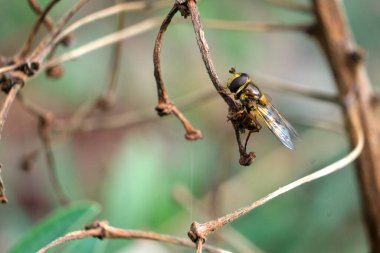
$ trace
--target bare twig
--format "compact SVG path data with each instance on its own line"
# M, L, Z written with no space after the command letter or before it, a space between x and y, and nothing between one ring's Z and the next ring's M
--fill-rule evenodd
M380 158L379 120L372 104L373 93L371 85L366 72L362 52L357 46L353 38L346 18L344 12L344 8L341 1L335 1L313 0L314 9L317 17L316 36L323 50L328 61L340 95L340 98L344 106L345 117L352 147L355 142L355 136L358 128L362 128L364 133L365 145L364 149L357 162L357 168L358 178L363 202L363 209L369 237L371 252L380 252L380 201L380 178L379 174L380 170L379 156Z
M272 76L265 75L256 73L255 76L259 81L260 86L276 91L285 92L301 96L332 103L340 104L339 95L332 94L321 90L319 90L302 85L278 78L275 78Z
M201 53L204 64L211 80L215 88L219 94L227 104L229 108L229 115L237 115L241 108L240 104L239 104L233 99L228 95L218 76L214 67L209 48L207 41L205 37L203 28L202 24L200 20L200 15L195 0L188 0L186 3L186 7L183 15L190 15L192 20L194 31L196 35L196 39ZM247 153L245 149L240 140L240 133L244 128L242 130L241 120L238 120L233 117L229 117L235 131L236 136L239 147L240 157L239 161L241 165L246 166L250 165L255 156L256 155L252 152ZM240 114L240 118L247 119L249 118L246 111Z
M21 92L19 92L17 96L17 98L19 102L25 109L28 113L36 117L36 118L43 117L50 114L51 113L47 110L33 103L26 98L25 98Z
M107 109L111 107L115 102L115 100L118 77L120 70L120 64L123 51L123 41L121 40L116 43L116 44L113 50L112 57L112 62L110 65L110 70L111 76L106 89L97 102L98 107L103 109ZM125 12L121 12L118 16L117 26L117 30L121 30L124 28L125 16Z
M17 94L21 88L21 84L17 84L13 86L7 95L7 96L1 108L0 113L0 141L1 139L1 138L3 127L7 118L9 110L15 99L17 95Z
M1 175L1 167L0 169L0 201L2 204L6 204L8 201L8 200L5 193L5 189Z
M72 115L70 119L70 130L79 127L83 121L85 117L92 113L96 109L104 110L108 110L115 102L117 82L117 77L119 73L120 67L120 60L122 53L122 47L123 45L122 40L119 40L113 50L112 58L112 62L110 65L110 70L111 76L107 86L103 92L93 101L89 103L85 103L76 110ZM125 16L125 12L121 12L118 17L117 26L118 31L122 30L124 26Z
M30 6L34 11L37 14L41 16L42 14L43 16L43 11L41 7L37 1L38 0L28 0L28 2ZM46 15L43 21L44 24L47 28L50 31L54 29L54 22L51 18L50 16Z
M39 30L45 19L45 18L49 12L60 0L51 0L40 16L39 18L33 27L32 30L23 46L20 50L16 58L21 58L21 59L25 58L25 57L29 51L36 36Z
M289 24L281 24L259 23L247 21L232 21L212 19L205 19L203 23L204 23L205 28L214 29L219 29L233 31L244 31L267 32L275 32L282 31L286 32L291 31L302 32L309 33L313 27L313 23Z
M16 68L17 68L18 65L17 64L14 64L6 66L0 68L0 74L1 74L12 71Z
M59 41L60 40L56 41L55 40L59 35L62 31L62 30L67 23L85 4L91 0L79 0L69 11L66 15L65 14L58 23L57 23L55 31L40 42L33 52L31 54L29 58L31 61L42 62L42 59L51 52L51 50L55 48L55 44L59 42Z
M203 251L203 247L204 241L201 239L199 239L196 243L196 253L202 253Z
M58 178L56 165L54 157L54 154L52 150L51 143L50 130L53 119L53 115L49 115L45 115L45 117L40 117L39 128L39 133L41 140L43 144L44 153L48 169L48 171L51 183L60 203L63 205L69 204L69 200L64 192Z
M139 1L123 3L117 4L113 6L91 14L85 17L80 19L72 24L64 30L58 35L54 41L55 43L68 34L72 33L79 28L85 25L93 22L97 20L105 18L109 16L124 12L137 11L141 10L148 9L162 8L168 5L168 0L160 0L162 1L157 1L151 4L146 3L146 1Z
M124 39L132 37L147 31L153 28L158 26L160 22L160 17L152 17L154 18L149 18L145 20L134 25L128 27L122 30L103 37L82 46L78 48L68 52L57 58L53 59L42 66L42 69L49 67L71 60L75 59L83 55L103 47L117 42Z
M188 234L191 240L195 242L201 239L206 240L207 236L213 232L221 228L225 225L235 220L262 205L273 199L298 187L306 183L311 182L322 177L326 176L343 168L354 161L361 153L363 149L364 145L364 138L363 131L360 128L356 134L356 146L348 155L341 159L317 171L280 188L277 190L258 200L246 207L240 209L215 220L211 221L201 224L197 222L193 222L189 231Z
M231 226L227 226L217 235L227 243L242 253L261 253L264 252L260 249L238 231ZM175 199L187 212L191 213L194 208L204 217L209 220L210 215L208 215L202 206L201 202L193 195L191 193L185 186L180 185L174 188L173 194Z
M153 55L154 70L154 74L157 86L158 98L158 105L156 106L156 110L160 116L167 115L171 113L174 113L176 117L180 120L184 127L186 131L185 138L189 140L196 140L202 138L202 134L200 130L194 128L191 124L181 112L169 99L162 76L161 72L160 55L162 44L164 34L170 24L172 19L179 9L177 4L175 3L173 7L168 14L162 23L158 34L156 39L155 44Z
M188 239L177 237L169 235L160 234L152 232L135 230L128 230L117 228L111 226L105 221L98 221L86 227L86 230L82 230L69 233L62 237L61 237L50 243L38 251L37 253L44 253L49 249L65 242L73 240L77 240L86 238L91 237L95 237L101 239L142 239L158 241L181 246L192 248L196 248L196 245ZM213 253L228 253L228 251L211 246L205 245L204 248L207 251Z

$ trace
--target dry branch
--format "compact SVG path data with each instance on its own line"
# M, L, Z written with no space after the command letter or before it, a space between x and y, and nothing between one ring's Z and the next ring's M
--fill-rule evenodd
M154 75L156 81L158 96L158 104L156 108L158 115L162 116L174 113L176 117L180 120L184 127L186 131L185 138L189 140L196 140L202 138L202 134L200 130L194 128L191 124L182 113L170 100L162 77L161 70L161 63L160 56L164 34L171 22L175 14L179 11L179 7L176 2L163 21L160 28L156 39L153 53Z
M231 213L217 219L201 224L197 222L193 222L188 233L191 240L195 242L201 239L206 240L207 236L213 232L221 228L227 224L230 223L260 206L277 197L294 189L299 187L304 184L311 182L320 178L326 176L343 168L354 161L361 153L363 149L364 145L364 137L362 129L358 129L355 136L356 142L356 146L348 155L341 159L315 172L297 180L289 184L284 186L262 198L256 201L247 207L241 208Z
M8 201L8 200L5 193L5 187L3 183L3 181L1 175L1 167L0 169L0 201L2 204L6 204Z
M90 237L95 237L101 239L142 239L158 241L190 248L196 248L196 245L188 239L146 231L134 230L129 230L117 228L108 225L108 222L104 221L97 221L92 224L87 226L86 225L86 230L77 231L69 233L64 236L57 239L47 245L38 251L37 253L43 253L47 251L47 250L65 242L73 240L78 240ZM208 245L204 245L204 249L208 252L215 253L228 253L228 251L211 246Z
M362 197L363 209L369 235L371 247L371 252L380 252L380 164L379 160L380 156L380 138L379 121L377 116L371 103L373 94L370 83L368 79L361 51L356 45L354 40L351 36L351 32L344 14L341 1L313 0L314 8L317 18L316 36L325 54L330 66L332 73L337 85L345 114L346 122L352 145L355 143L355 134L358 129L363 129L365 142L366 144L357 162L357 171Z

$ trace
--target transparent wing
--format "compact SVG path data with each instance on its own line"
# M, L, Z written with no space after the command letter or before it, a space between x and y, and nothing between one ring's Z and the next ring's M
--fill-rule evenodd
M267 106L257 105L257 112L261 118L276 137L288 148L293 150L294 146L292 142L291 135L296 136L294 137L299 137L299 135L293 126L283 117L281 115L277 110L271 103L267 103Z

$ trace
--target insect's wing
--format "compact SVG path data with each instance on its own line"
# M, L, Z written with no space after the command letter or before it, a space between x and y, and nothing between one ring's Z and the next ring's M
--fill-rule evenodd
M273 106L272 104L268 103L265 106L257 105L257 111L259 115L263 120L275 136L288 148L293 150L294 146L291 139L291 135L298 137L299 135L292 125L284 118L281 115Z

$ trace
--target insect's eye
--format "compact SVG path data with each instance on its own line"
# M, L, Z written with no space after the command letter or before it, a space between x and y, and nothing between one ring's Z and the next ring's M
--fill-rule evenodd
M239 76L232 80L232 81L229 86L230 91L234 93L236 93L240 87L246 83L249 78L249 76L247 74L243 73L241 73L240 76Z

